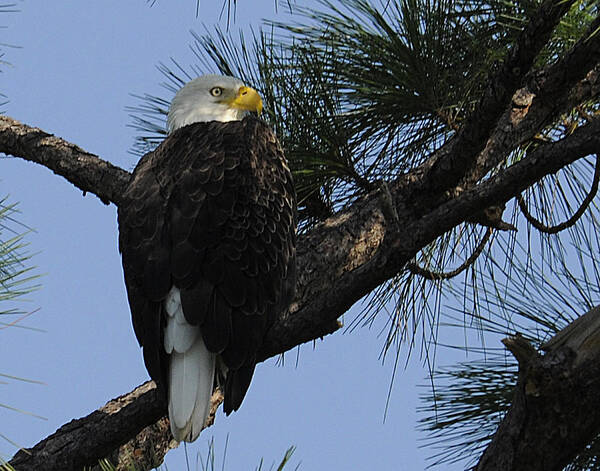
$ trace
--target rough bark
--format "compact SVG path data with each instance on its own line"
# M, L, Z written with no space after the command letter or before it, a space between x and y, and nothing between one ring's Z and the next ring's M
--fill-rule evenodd
M60 427L56 432L40 442L34 448L20 450L9 463L17 470L66 469L81 470L84 466L96 464L99 459L110 455L115 449L115 443L124 444L145 427L154 424L164 416L166 405L160 400L153 383L147 382L127 394L120 396L86 417L74 420ZM135 431L130 430L132 422L136 424ZM165 432L164 437L171 437Z
M475 220L484 224L494 222L481 217L489 207L498 208L546 175L552 174L580 158L600 152L600 118L593 119L560 141L542 145L515 164L482 182L483 176L522 143L532 138L550 119L586 100L598 96L600 37L575 45L571 54L543 71L531 72L533 60L560 18L573 2L549 0L542 5L505 62L489 80L490 88L473 115L451 140L421 166L369 193L298 238L298 292L289 310L277 320L267 336L259 356L261 361L303 343L336 331L339 327L337 319L353 304L376 287L400 272L419 250L460 223ZM163 419L164 405L157 402L153 390L146 385L83 418L69 423L31 449L19 452L10 463L18 470L79 469L84 465L94 465L99 458L110 456L124 466L125 459L134 461L138 469L149 469L159 463L171 444L171 437ZM0 151L44 165L85 192L95 193L103 202L117 204L130 178L129 173L65 141L6 117L0 117ZM536 388L553 398L549 403L563 408L559 398L575 394L576 388L587 387L599 397L600 383L571 380L558 384L556 374L567 370L576 375L578 353L570 346L563 345L542 357L532 353L521 376L532 378L531 373L540 370ZM555 460L543 469L557 469L567 456L576 456L584 438L563 441L560 457L550 449L557 446L554 439L543 440L536 436L532 427L528 446L538 447L538 457L545 452ZM523 397L515 396L515 420L525 427L519 412L536 414L542 426L547 410L528 396L527 383L523 383ZM482 461L493 467L493 460L487 457L496 448L508 453L515 444L514 427L504 424ZM577 426L578 414L561 415L569 435ZM589 413L589 430L599 431L600 419ZM591 361L583 363L594 372Z
M88 152L73 144L37 128L24 125L8 117L2 116L0 122L0 132L1 152L18 157L47 167L56 174L65 178L85 193L89 192L95 194L104 204L117 203L122 192L130 177L130 173Z
M575 2L571 0L563 1L545 0L521 33L516 43L499 69L490 79L486 90L477 109L469 117L466 124L459 131L455 139L441 150L428 176L429 191L441 193L458 185L475 163L478 155L484 147L500 117L506 110L514 94L523 84L524 79L530 70L537 55L546 44L552 32L562 17Z
M596 307L560 332L544 346L545 354L540 354L520 336L505 339L504 343L517 359L519 364L519 374L511 407L476 467L475 471L560 471L575 457L573 450L581 450L600 433L600 422L595 412L600 406L600 307Z
M410 210L396 211L398 221L386 221L385 199L379 190L364 197L350 208L334 216L298 239L298 293L289 312L278 319L266 338L261 355L261 360L281 353L299 344L335 331L338 327L336 319L354 303L384 281L400 271L419 249L467 218L493 204L502 204L541 178L592 152L600 152L600 119L596 119L561 141L543 146L529 156L493 178L471 189L424 215L416 216ZM103 408L87 417L63 426L58 432L29 450L19 452L10 463L18 470L79 469L82 464L92 465L99 458L105 456L164 415L164 407L150 399L153 393L146 393L127 406L109 413ZM397 181L391 188L393 201L402 188ZM101 175L107 170L100 160L97 174Z

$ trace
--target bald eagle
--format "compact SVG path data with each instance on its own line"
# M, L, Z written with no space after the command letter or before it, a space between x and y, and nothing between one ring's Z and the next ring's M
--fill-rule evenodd
M258 93L233 77L204 75L186 84L174 97L167 117L168 136L155 150L142 157L135 169L118 210L119 244L134 330L141 347L148 372L167 396L171 430L176 441L194 441L207 419L213 387L218 385L224 392L224 412L228 414L240 408L254 372L257 352L267 331L277 316L288 307L295 287L295 249L296 205L292 178L281 148L273 133L265 123L248 112L261 112L262 101Z

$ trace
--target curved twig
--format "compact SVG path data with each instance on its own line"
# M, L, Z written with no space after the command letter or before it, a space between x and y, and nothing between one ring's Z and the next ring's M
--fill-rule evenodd
M426 279L434 281L435 280L443 280L452 278L463 272L465 270L472 265L482 252L490 238L493 232L493 228L488 227L486 233L473 252L460 266L453 270L448 272L439 272L426 269L420 266L415 262L408 263L407 266L408 270L413 274L418 275Z
M591 203L597 192L600 179L600 158L596 154L596 162L592 185L589 192L578 209L567 221L551 226L546 225L539 221L529 212L527 205L521 193L516 197L520 210L530 224L540 231L549 234L555 234L574 225L579 220Z

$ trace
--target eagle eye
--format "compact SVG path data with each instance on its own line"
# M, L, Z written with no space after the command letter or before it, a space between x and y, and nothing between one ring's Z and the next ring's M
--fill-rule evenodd
M213 97L217 97L221 96L223 92L223 88L219 87L213 87L210 91L210 92Z

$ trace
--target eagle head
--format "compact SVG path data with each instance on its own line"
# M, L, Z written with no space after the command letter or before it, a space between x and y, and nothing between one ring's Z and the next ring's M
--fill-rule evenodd
M168 132L171 133L177 129L190 124L198 122L219 121L224 122L240 120L250 111L260 113L262 109L262 100L257 91L244 85L242 81L234 77L208 74L199 77L189 82L179 90L172 101L169 111L167 121Z

